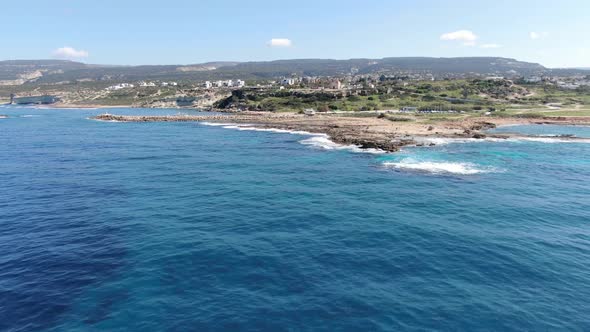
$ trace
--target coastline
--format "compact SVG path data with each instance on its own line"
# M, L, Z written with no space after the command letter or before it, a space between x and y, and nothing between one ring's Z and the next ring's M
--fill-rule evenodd
M590 125L590 119L570 117L530 119L524 118L505 118L483 117L466 118L459 121L413 122L396 122L381 118L352 117L330 114L310 116L292 113L243 112L239 113L216 115L186 115L164 116L130 116L106 114L99 115L92 118L96 120L118 122L199 122L236 124L261 129L273 129L327 135L332 142L339 144L357 146L362 149L374 149L390 152L395 152L405 146L437 145L433 142L425 143L424 138L431 138L482 139L489 138L506 139L523 137L523 135L507 134L488 134L486 130L505 125L547 124L570 125ZM567 137L563 139L576 139Z

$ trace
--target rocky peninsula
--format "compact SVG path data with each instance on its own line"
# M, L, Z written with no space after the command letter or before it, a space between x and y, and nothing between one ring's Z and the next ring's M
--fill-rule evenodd
M242 112L241 113L210 115L139 116L103 114L92 118L103 121L130 122L200 122L240 124L263 129L277 129L295 131L302 131L328 135L331 140L338 144L355 145L364 149L378 149L389 152L398 151L401 147L411 145L424 145L423 141L415 138L462 138L483 139L487 137L500 138L510 138L516 135L504 134L489 135L485 131L500 125L531 124L589 124L590 120L586 118L559 117L534 119L512 118L472 117L459 120L423 121L408 121L383 117L357 117L340 114L318 114L311 116L294 113Z

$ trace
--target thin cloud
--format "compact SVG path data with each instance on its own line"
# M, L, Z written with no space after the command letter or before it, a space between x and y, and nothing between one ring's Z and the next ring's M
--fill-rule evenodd
M446 33L440 36L440 39L444 41L458 41L463 43L463 45L469 46L473 46L475 45L478 38L476 34L469 30L460 30L452 32Z
M69 47L65 47L59 48L53 51L53 56L57 58L67 59L84 58L88 57L89 55L88 51L82 50L76 50L75 48Z
M535 40L541 39L546 37L549 34L546 32L530 32L529 35L530 39Z
M292 42L290 39L282 38L272 38L267 44L268 46L273 47L291 47L293 43Z
M485 49L495 49L503 47L502 45L493 43L489 43L491 44L482 44L480 47L480 48Z

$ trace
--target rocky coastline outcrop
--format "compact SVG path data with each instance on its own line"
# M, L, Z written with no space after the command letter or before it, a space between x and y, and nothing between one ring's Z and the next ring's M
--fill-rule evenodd
M292 131L301 131L318 134L326 134L335 143L346 145L354 145L364 149L375 149L390 152L395 152L406 146L422 146L426 144L422 141L417 141L418 138L455 138L484 139L489 137L496 138L509 138L509 135L490 135L485 132L498 126L492 119L482 119L474 118L456 122L448 122L424 123L412 122L396 123L386 119L323 115L317 116L308 116L292 113L243 112L230 114L180 115L147 116L139 115L124 115L102 114L92 118L96 120L116 122L206 122L229 123L264 129L278 129ZM527 119L525 123L537 123ZM555 120L559 123L566 124L561 120ZM542 123L547 123L545 118Z

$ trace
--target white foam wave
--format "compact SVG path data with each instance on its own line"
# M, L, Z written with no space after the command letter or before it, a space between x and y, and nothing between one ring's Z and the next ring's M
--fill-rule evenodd
M507 141L516 142L523 142L521 141L535 142L552 144L559 143L590 143L590 138L575 138L567 139L555 137L519 137L515 138L511 138Z
M425 144L426 145L430 144L441 145L455 144L466 143L477 143L492 142L496 142L505 141L505 139L499 138L492 138L490 137L481 139L471 138L453 138L431 137L415 137L414 140L419 143Z
M207 122L200 122L200 124L208 126L221 126L221 127L234 125L236 124L229 123L225 123Z
M363 149L355 145L346 145L338 144L330 140L328 135L319 133L313 133L305 131L289 130L284 129L266 128L255 127L251 124L220 123L201 122L201 124L211 126L220 126L225 129L231 129L243 131L250 131L267 132L291 134L297 135L312 136L299 142L302 144L326 150L346 150L352 152L359 153L382 154L386 153L386 151L375 149Z
M300 141L300 143L306 145L327 150L346 150L352 152L359 153L382 154L386 153L386 151L370 148L372 149L364 149L359 147L355 145L344 145L336 143L330 140L327 135L316 135L316 136Z
M244 131L252 131L265 132L282 133L298 135L302 135L315 136L324 135L322 134L318 134L304 131L290 130L281 129L265 128L252 127L242 126L228 126L223 128L229 128L236 129ZM237 127L238 128L233 128L233 127Z
M19 117L26 118L39 117L39 115L22 115Z
M282 133L300 135L308 135L310 136L323 135L304 131L291 130L270 128L265 128L255 127L251 124L245 124L225 123L221 123L201 122L201 124L209 126L219 126L225 129L233 129L243 131L271 132L276 133Z
M533 142L553 144L556 143L590 143L590 138L563 138L558 135L547 135L541 137L527 136L504 138L499 138L489 137L481 139L467 138L430 138L418 137L414 139L418 142L427 145L432 143L438 146L446 145L450 144L473 143L498 142Z
M471 163L449 162L418 161L409 158L396 162L385 162L382 164L386 167L404 170L419 171L437 174L449 174L470 175L494 172L495 170L491 168L485 168Z

